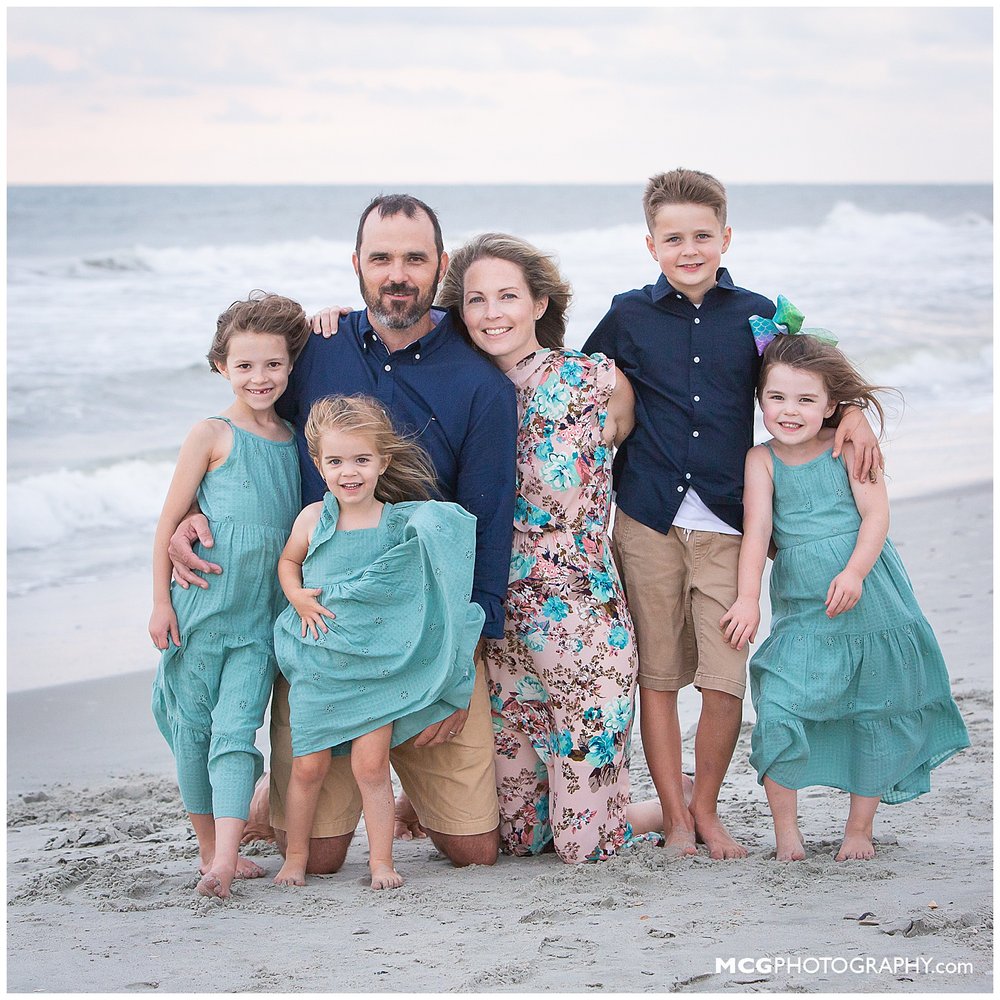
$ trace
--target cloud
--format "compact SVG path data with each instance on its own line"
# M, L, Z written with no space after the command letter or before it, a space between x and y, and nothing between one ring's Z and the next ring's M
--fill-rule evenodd
M722 164L721 173L739 180L987 179L991 174L991 11L974 8L322 8L127 8L9 10L9 179L122 180L125 161L137 180L289 181L452 180L486 181L625 180L674 162ZM74 158L59 162L49 155L57 136L73 138ZM131 140L127 158L116 157L124 136ZM309 156L288 157L294 147L309 151ZM281 157L260 154L271 146Z

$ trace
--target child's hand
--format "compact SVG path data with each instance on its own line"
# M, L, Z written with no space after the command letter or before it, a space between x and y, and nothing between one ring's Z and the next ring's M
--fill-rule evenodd
M749 598L738 598L733 604L720 621L720 627L724 630L725 636L732 648L740 650L749 642L754 643L760 620L759 602Z
M164 652L168 647L168 637L176 647L181 646L178 622L172 606L169 602L164 605L155 605L149 623L149 633L157 649Z
M863 586L863 578L853 570L845 569L832 580L825 603L827 609L826 613L829 618L833 618L840 614L853 608L858 602L862 594Z
M320 334L327 339L336 335L338 331L339 319L353 311L351 307L341 306L332 306L323 309L309 319L313 334Z
M332 620L337 616L317 602L316 597L322 592L321 588L310 589L306 588L301 588L290 598L290 602L302 620L302 637L307 636L307 630L311 632L314 639L318 639L320 629L325 633L329 631L327 626L323 620L323 615Z

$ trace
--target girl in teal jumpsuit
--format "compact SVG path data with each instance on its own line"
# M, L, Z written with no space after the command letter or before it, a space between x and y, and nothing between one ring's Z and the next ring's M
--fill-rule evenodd
M198 893L226 898L234 877L261 877L264 870L238 853L255 782L262 772L262 756L254 745L276 674L272 628L283 603L276 573L277 562L301 503L297 451L290 426L275 414L274 403L286 387L293 357L309 331L301 305L281 296L253 293L248 300L235 303L221 315L208 359L211 367L229 380L236 398L228 409L195 425L183 443L157 528L153 554L154 604L148 632L162 654L153 689L152 712L176 759L179 789L198 839L201 865ZM195 502L208 519L214 542L212 549L194 548L225 567L207 588L171 586L170 537Z

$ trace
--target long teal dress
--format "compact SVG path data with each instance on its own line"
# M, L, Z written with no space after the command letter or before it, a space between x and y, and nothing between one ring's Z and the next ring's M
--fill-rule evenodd
M758 718L752 734L751 762L762 782L765 775L786 788L826 785L895 805L929 791L931 769L970 744L965 727L951 693L948 673L934 633L918 606L908 576L890 539L864 582L863 594L856 607L831 619L825 615L825 600L831 580L844 568L854 549L861 521L842 459L833 459L831 450L800 466L787 466L772 452L774 473L773 536L777 548L770 583L772 618L770 634L750 662L751 695Z
M253 744L266 709L276 671L273 647L273 623L285 602L276 575L277 562L301 505L298 458L294 437L285 442L272 441L239 428L226 418L212 417L226 420L233 432L232 450L223 465L205 474L198 492L199 507L208 519L215 543L211 550L195 545L196 554L223 567L223 574L209 576L209 588L171 586L171 600L178 619L182 646L169 645L162 655L153 688L152 709L159 729L175 754L181 796L188 812L246 819L255 782L263 772L263 757Z
M290 684L289 703L293 756L330 749L339 754L350 752L349 740L392 723L391 746L396 746L469 704L475 677L473 658L485 616L481 606L470 602L475 552L475 518L456 504L432 501L385 504L377 528L336 531L339 510L335 498L328 492L303 565L303 586L322 589L318 602L335 614L325 633L301 635L301 619L289 604L273 626L279 668Z

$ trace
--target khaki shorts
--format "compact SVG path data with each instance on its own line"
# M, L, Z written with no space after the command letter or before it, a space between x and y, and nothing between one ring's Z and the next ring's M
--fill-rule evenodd
M441 746L414 748L415 737L390 751L390 761L423 826L436 832L462 836L492 832L500 825L495 776L493 738L484 661L477 661L475 685L465 726L459 735ZM319 797L311 837L321 839L353 833L362 813L362 798L352 773L349 756L334 756ZM284 799L290 777L292 756L287 681L280 674L275 683L271 707L270 813L272 826L285 831Z
M735 651L726 640L719 621L737 597L738 563L741 536L671 527L667 535L652 529L616 510L612 546L636 632L639 661L638 686L658 691L675 691L692 683L700 689L718 690L742 699L745 693L747 649Z

